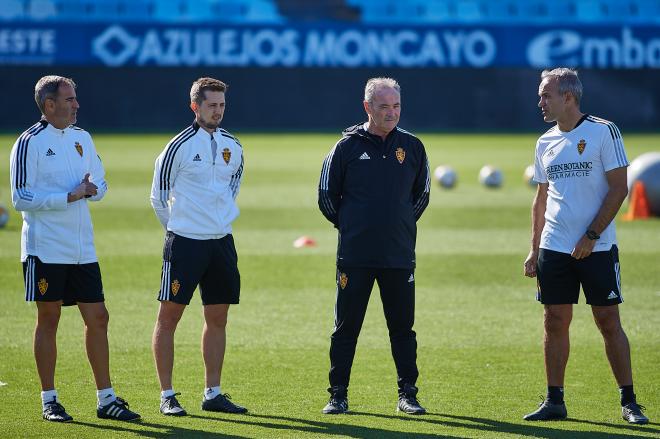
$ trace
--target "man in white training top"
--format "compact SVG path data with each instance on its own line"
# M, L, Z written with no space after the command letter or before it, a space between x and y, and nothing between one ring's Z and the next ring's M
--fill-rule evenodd
M156 160L151 196L151 203L158 218L166 231L160 289L158 297L160 307L152 341L154 356L161 388L160 412L169 416L183 416L187 414L176 398L172 383L174 356L174 334L178 323L195 290L199 284L205 320L202 336L202 350L205 369L205 387L201 406L202 410L232 413L246 413L247 409L230 401L228 395L220 392L220 381L226 343L225 329L230 304L239 304L240 280L231 224L240 214L235 200L238 194L243 170L243 148L235 137L219 126L224 115L226 84L214 78L201 78L193 83L190 94L190 107L196 116L194 122L171 140Z
M41 384L43 419L55 422L68 422L73 420L61 404L55 386L55 370L57 354L56 337L62 306L77 305L84 321L86 351L96 382L98 402L97 417L129 421L141 416L129 410L127 402L116 396L110 381L107 331L109 316L105 306L101 274L94 246L92 225L88 201L101 201L107 190L104 169L89 133L75 126L79 106L75 90L76 86L72 79L53 75L42 77L35 86L35 100L42 115L42 119L24 132L14 144L10 159L10 179L13 205L23 216L21 247L26 296L26 301L37 303L37 320L34 335L34 353Z
M620 321L618 305L623 302L614 218L627 194L627 159L620 131L613 123L581 112L582 85L576 71L564 67L542 72L539 90L540 106L545 122L557 123L537 140L534 179L539 183L532 207L532 237L531 250L524 264L524 275L538 278L538 299L544 306L544 350L547 385L547 396L538 409L523 418L530 421L567 418L567 412L564 400L564 376L569 354L569 329L574 304L578 303L580 285L592 310L595 321L604 339L607 356L620 390L623 419L633 424L644 424L648 422L634 396L629 343Z

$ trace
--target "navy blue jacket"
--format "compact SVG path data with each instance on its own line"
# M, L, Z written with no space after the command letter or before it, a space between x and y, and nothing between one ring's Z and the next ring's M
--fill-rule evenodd
M319 185L318 202L321 212L339 231L337 265L341 267L364 267L409 269L415 267L416 223L429 203L430 177L428 161L423 144L418 138L398 127L388 134L385 140L366 131L363 123L343 130L343 135L324 160Z

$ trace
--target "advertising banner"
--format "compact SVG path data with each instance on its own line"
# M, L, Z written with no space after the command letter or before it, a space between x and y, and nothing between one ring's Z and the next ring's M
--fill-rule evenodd
M0 65L65 65L118 67L127 66L202 67L210 66L227 67L363 68L368 67L425 68L553 67L564 66L604 69L660 68L660 32L654 26L569 26L565 27L539 26L467 26L407 27L282 25L260 27L250 26L198 25L104 24L58 23L54 25L9 24L0 26Z

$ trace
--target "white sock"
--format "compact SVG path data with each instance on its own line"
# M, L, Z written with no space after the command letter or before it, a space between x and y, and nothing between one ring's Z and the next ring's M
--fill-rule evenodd
M204 392L204 397L206 400L210 400L214 398L220 394L220 386L216 386L214 387L206 388Z
M45 410L47 404L58 401L57 395L57 391L54 389L50 390L41 392L42 408L43 409Z
M98 390L97 391L98 406L103 407L108 405L116 400L116 396L114 391L112 387L109 388Z
M173 389L169 389L167 390L161 391L161 401L163 401L167 398L173 396L175 393Z

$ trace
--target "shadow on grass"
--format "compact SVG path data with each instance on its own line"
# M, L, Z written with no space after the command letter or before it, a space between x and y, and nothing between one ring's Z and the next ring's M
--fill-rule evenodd
M154 438L160 438L168 436L172 436L178 438L183 438L187 437L194 438L215 438L238 439L246 439L248 436L243 436L228 434L217 432L190 428L186 428L163 424L159 424L139 421L135 422L122 422L110 425L75 421L75 420L70 423L75 424L94 429L120 433L133 433L141 437ZM142 427L148 427L156 430L147 430ZM143 428L130 428L133 426Z
M157 438L166 436L204 438L244 438L245 436L227 434L220 431L213 431L213 424L209 422L236 424L273 430L273 436L277 436L276 431L304 433L321 437L325 435L341 435L346 437L362 439L371 438L394 439L414 436L423 439L438 438L457 439L464 436L454 436L446 434L395 431L354 424L362 416L396 420L405 423L420 423L436 425L444 429L459 428L462 434L467 430L474 430L484 433L502 433L548 439L560 438L583 439L625 439L638 438L640 433L651 435L660 434L660 430L653 423L648 426L639 426L624 424L614 424L573 419L543 423L514 423L484 418L433 413L418 417L361 412L352 412L346 415L332 416L333 420L341 419L343 423L327 422L284 416L253 414L242 415L212 416L189 415L185 418L202 420L207 422L205 430L191 428L179 427L163 423L140 422L136 423L98 424L75 421L71 423L91 428L113 432L133 433L142 437ZM548 425L559 421L564 425L574 422L620 430L620 432L610 433L599 431L576 431L554 428ZM174 418L168 421L177 422Z
M428 433L393 431L377 428L344 423L340 424L289 417L251 414L238 417L212 417L193 415L189 415L189 417L206 420L233 423L271 429L312 434L316 436L326 435L339 435L354 438L372 438L385 439L408 438L412 437L424 439L438 438L457 439L464 437ZM348 413L341 418L348 421L353 417ZM286 424L264 421L269 420L286 422ZM292 423L304 425L290 425ZM275 432L272 437L277 437Z
M617 424L598 422L569 418L564 421L551 421L543 423L532 423L526 422L521 424L483 418L434 413L430 413L422 417L407 417L361 412L353 412L354 414L389 419L397 419L415 422L420 422L436 424L447 427L455 427L479 430L486 432L496 432L543 438L564 438L589 439L606 438L611 439L640 437L636 435L625 434L625 431L650 434L660 434L660 429L654 428L655 424L651 423L646 426L621 423ZM570 422L594 425L613 429L624 430L620 433L610 433L598 431L575 431L563 429L555 429L547 425L560 422L566 424ZM449 418L449 420L438 418Z

